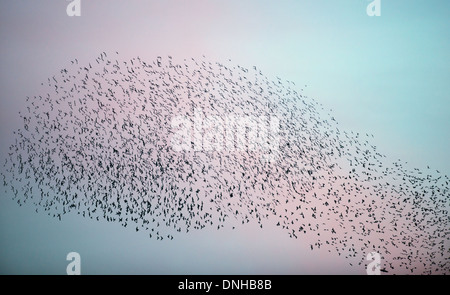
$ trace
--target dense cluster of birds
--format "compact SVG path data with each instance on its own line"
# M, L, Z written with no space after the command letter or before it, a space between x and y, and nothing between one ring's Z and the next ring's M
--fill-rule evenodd
M325 248L349 259L350 263L365 263L366 254L373 251L380 253L385 264L383 270L389 273L450 273L449 178L433 169L410 169L401 160L390 164L371 142L373 136L340 130L337 121L319 103L296 90L295 83L278 78L269 80L257 67L248 68L192 58L176 63L171 56L147 62L138 57L123 61L117 52L113 54L102 53L94 62L82 64L76 59L43 84L43 94L27 98L26 109L20 114L24 126L15 132L15 143L11 145L2 182L20 206L29 202L59 220L70 211L93 219L119 223L136 231L146 231L149 236L158 240L173 239L176 233L209 227L217 228L255 222L261 227L270 221L291 236L310 243L311 249ZM170 143L174 132L171 120L176 115L192 116L194 110L201 110L207 116L276 116L279 120L278 158L274 161L261 162L261 152L257 150L190 150L176 151Z

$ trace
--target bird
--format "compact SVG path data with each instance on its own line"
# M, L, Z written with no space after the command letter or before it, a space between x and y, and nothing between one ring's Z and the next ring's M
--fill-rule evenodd
M209 61L207 57L176 60L175 56L159 57L146 61L139 57L125 59L116 51L115 56L103 52L93 62L79 63L77 59L41 84L44 94L26 98L26 111L19 114L23 125L14 131L15 141L10 147L1 173L5 189L11 191L11 197L21 206L28 203L35 207L36 214L45 213L59 220L72 211L95 221L102 220L148 233L148 239L172 241L176 236L207 228L239 230L241 224L256 223L263 231L269 223L300 243L309 243L311 251L325 248L354 265L355 261L363 262L368 252L377 251L391 264L380 271L392 273L450 273L448 191L448 177L436 169L412 169L400 159L393 162L377 150L374 135L340 129L338 120L315 99L307 96L292 83L279 78L270 79L257 67Z

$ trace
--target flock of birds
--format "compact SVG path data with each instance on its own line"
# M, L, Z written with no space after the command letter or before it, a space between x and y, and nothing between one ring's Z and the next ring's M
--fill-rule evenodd
M170 56L147 62L138 57L123 61L117 52L110 56L104 53L90 63L81 65L77 59L43 84L43 94L27 98L26 109L20 115L24 126L15 132L15 143L11 145L3 175L3 183L20 206L29 202L59 220L70 211L92 219L118 223L137 231L146 231L150 238L173 239L176 233L209 227L217 228L255 222L260 226L270 223L286 231L289 236L310 243L311 249L324 248L343 256L351 263L365 263L366 254L375 251L381 254L385 272L391 273L450 273L449 178L433 169L410 169L402 162L388 163L371 142L372 136L340 130L337 121L314 100L295 90L295 83L277 78L271 81L255 67L249 69L205 60L186 59L178 65ZM259 150L206 151L190 150L176 151L170 144L174 133L170 120L177 115L192 116L194 110L202 110L206 116L276 116L280 121L278 154L277 161L262 162Z

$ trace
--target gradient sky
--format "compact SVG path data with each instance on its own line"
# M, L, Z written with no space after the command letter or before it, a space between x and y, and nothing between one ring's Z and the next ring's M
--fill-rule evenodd
M369 17L366 13L367 0L265 1L218 0L162 1L82 0L82 17L66 16L67 1L57 0L0 1L0 155L2 160L14 138L11 134L21 123L17 114L25 105L26 96L37 94L41 82L54 75L76 57L81 63L90 61L104 51L111 52L120 51L122 58L138 56L152 61L156 56L172 55L178 59L205 56L212 61L227 61L247 67L257 66L268 76L294 81L299 89L304 88L307 94L331 110L342 129L374 134L379 151L387 155L389 160L402 159L414 167L422 168L428 165L450 176L450 163L448 153L450 149L450 57L449 18L450 2L438 0L420 1L382 1L381 17ZM35 214L33 208L17 207L2 191L0 201L0 273L64 274L67 263L65 256L72 251L80 252L82 261L82 273L167 273L188 274L229 273L366 273L363 267L350 267L346 261L324 251L309 251L308 243L290 239L286 233L269 227L263 231L257 230L257 225L250 225L231 231L204 230L178 236L172 242L149 240L145 234L104 222L95 222L71 215L59 222L43 214Z

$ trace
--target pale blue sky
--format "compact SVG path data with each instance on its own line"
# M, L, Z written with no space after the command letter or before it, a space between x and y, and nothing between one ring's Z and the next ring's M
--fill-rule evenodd
M381 17L369 17L366 13L367 0L263 1L226 0L154 1L82 0L82 16L70 18L65 13L67 1L41 0L0 1L0 150L2 158L13 138L12 133L20 124L17 114L24 106L26 96L34 95L42 82L56 73L74 58L87 63L104 51L120 51L123 57L139 56L150 59L160 55L172 55L179 58L206 55L209 60L225 61L229 59L234 63L249 67L255 65L270 77L278 76L295 82L299 88L306 84L305 92L331 110L343 129L375 134L374 142L389 159L401 159L420 169L429 165L449 175L450 125L450 37L450 2L441 0L415 1L400 0L392 1L382 0ZM0 201L0 273L65 273L65 255L70 251L80 251L87 273L125 273L129 272L168 273L312 273L364 273L363 268L350 268L345 261L326 253L306 251L307 247L275 231L268 242L262 232L249 240L244 233L252 229L217 234L206 231L179 237L172 244L157 242L118 226L78 219L75 215L59 222L41 214L34 214L32 208L20 208L6 198L2 191Z

